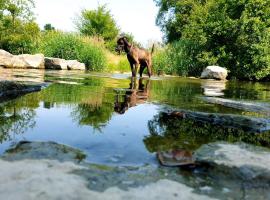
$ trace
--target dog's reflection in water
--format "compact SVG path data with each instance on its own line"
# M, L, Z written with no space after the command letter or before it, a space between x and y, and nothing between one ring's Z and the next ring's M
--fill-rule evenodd
M121 90L116 90L117 95L116 93L114 108L114 111L120 114L124 114L129 108L136 106L136 105L145 103L148 99L149 95L149 86L150 82L149 79L145 79L141 78L137 81L137 79L135 78L131 78L130 86L129 88L124 90L124 94L119 91Z

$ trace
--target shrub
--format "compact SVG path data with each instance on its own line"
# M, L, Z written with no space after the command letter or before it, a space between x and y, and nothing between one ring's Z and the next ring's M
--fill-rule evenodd
M195 57L198 50L196 43L190 41L184 40L179 40L181 41L174 42L166 46L165 48L157 50L153 58L153 64L155 73L160 74L164 73L169 74L177 74L183 76L195 75L199 75L199 73L201 73L202 68L198 66Z
M45 56L50 57L54 57L66 59L71 60L76 59L81 62L85 63L88 70L92 70L99 71L103 70L106 66L107 60L106 62L105 50L102 44L98 44L95 40L87 37L81 37L81 36L69 33L65 33L53 31L45 32L39 48L39 52L42 52Z

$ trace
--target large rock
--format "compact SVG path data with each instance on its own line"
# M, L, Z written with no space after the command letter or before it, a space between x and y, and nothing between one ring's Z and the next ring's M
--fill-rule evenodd
M222 80L226 80L226 79L228 75L228 71L224 68L217 66L209 66L202 72L201 77L203 79L211 79Z
M59 70L85 70L86 68L84 63L80 63L79 61L75 60L68 60L57 58L45 58L45 67L46 69Z
M46 57L45 60L45 67L46 69L59 70L66 70L68 69L68 65L66 60L58 58L52 58Z
M42 54L37 54L33 55L27 54L23 54L18 56L17 57L22 60L26 63L26 68L40 69L44 69L45 68L44 55ZM14 69L16 66L14 63L13 65Z
M239 178L247 180L258 179L270 180L270 153L269 149L241 143L232 144L224 142L218 142L204 145L195 152L195 156L196 162L205 163L215 168L215 170L222 171Z
M83 63L81 63L76 60L67 60L67 66L69 70L86 70L85 64Z
M3 50L0 50L0 66L2 66L6 68L28 68L39 69L43 69L45 68L44 61L44 55L42 54L37 54L33 55L27 54L17 55L13 55Z
M12 61L13 55L6 51L0 49L0 66L5 67L12 67Z

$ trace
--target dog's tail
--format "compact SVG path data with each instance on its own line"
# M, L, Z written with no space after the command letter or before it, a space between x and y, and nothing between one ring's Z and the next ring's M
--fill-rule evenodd
M153 54L155 50L155 44L152 45L151 55L153 55Z

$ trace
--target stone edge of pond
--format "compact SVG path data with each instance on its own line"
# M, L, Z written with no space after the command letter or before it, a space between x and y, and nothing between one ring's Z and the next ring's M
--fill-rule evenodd
M41 91L43 88L47 87L48 84L44 83L39 84L33 83L28 83L9 81L0 81L0 102L4 102L10 100L24 95L29 93Z
M0 181L1 188L0 198L7 199L34 199L38 198L55 199L59 198L72 199L89 199L89 197L97 199L155 199L159 198L166 199L212 199L202 194L195 193L193 188L173 180L174 176L167 173L173 169L166 169L162 170L157 167L150 166L136 167L113 167L91 164L81 160L83 152L77 149L64 145L53 142L34 142L22 141L15 146L8 150L0 158L0 170L2 174Z

